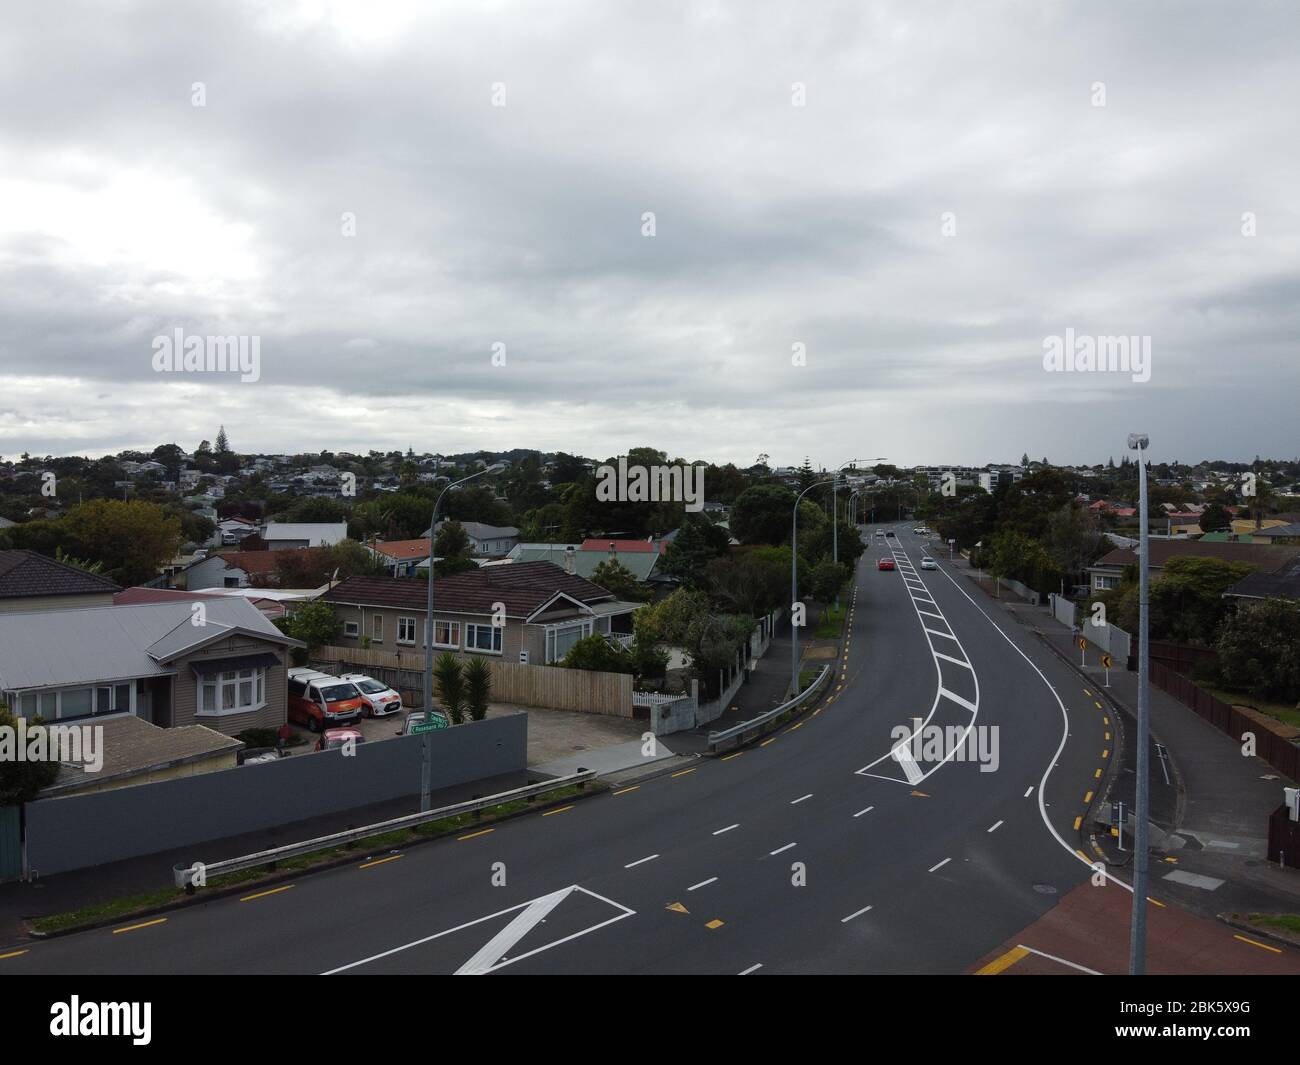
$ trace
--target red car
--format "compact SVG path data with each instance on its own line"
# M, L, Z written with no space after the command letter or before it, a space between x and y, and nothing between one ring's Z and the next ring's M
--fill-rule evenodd
M894 559L889 557L883 557L878 560L877 566L878 570L884 570L893 571L897 568Z

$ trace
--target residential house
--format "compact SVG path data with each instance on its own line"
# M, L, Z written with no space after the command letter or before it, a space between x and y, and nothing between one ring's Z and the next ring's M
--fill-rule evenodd
M519 529L512 527L498 527L476 522L459 522L469 539L473 556L488 557L507 555L518 542ZM445 519L437 524L439 529L446 523ZM429 531L425 530L425 538Z
M1149 566L1152 579L1157 578L1166 562L1172 558L1195 557L1214 558L1234 562L1246 562L1255 565L1260 573L1274 573L1288 564L1291 559L1300 554L1300 547L1290 547L1238 542L1209 542L1202 540L1153 540L1149 541ZM1137 548L1119 548L1109 552L1088 568L1091 589L1099 591L1117 587L1126 567L1138 563Z
M1300 522L1295 522L1272 525L1265 521L1261 530L1252 534L1257 541L1268 542L1283 539L1300 538Z
M233 516L220 520L217 524L217 534L222 545L236 545L244 539L256 533L257 529L256 523L250 519L239 516Z
M264 550L248 551L231 550L217 552L197 560L175 575L174 585L190 591L199 591L212 588L246 588L251 586L274 585L278 579L278 566L288 558L284 551ZM313 559L319 553L319 548L297 549L297 553Z
M631 616L642 604L619 601L610 591L546 561L484 567L434 581L434 649L463 655L480 654L534 664L557 663L578 639L594 634L608 635L626 645L632 638ZM394 578L353 576L326 592L320 599L332 603L345 628L337 643L346 647L368 646L389 651L422 650L427 646L426 582Z
M261 535L268 549L273 551L298 548L309 548L335 545L347 538L347 522L331 523L276 523L272 522L265 525Z
M113 595L121 589L117 584L105 577L88 572L25 549L0 550L0 615L14 613L111 605Z
M1224 593L1225 597L1255 600L1270 598L1282 598L1300 601L1300 554L1297 554L1279 568L1271 572L1257 572L1249 574L1228 588Z
M408 540L392 541L373 541L365 545L372 554L385 565L390 575L394 577L404 577L415 576L418 568L426 568L431 550L429 538Z
M607 561L616 561L631 572L638 582L650 582L663 578L659 568L663 560L663 553L646 541L622 541L625 544L635 544L648 549L620 550L616 546L612 551L605 547L587 547L589 543L617 544L621 541L601 541L596 540L574 545L535 543L518 544L508 556L515 564L544 561L561 566L565 571L586 579L593 579L597 566Z
M282 633L251 604L242 599L206 600L199 602L180 601L135 605L116 605L0 615L0 696L21 716L62 722L130 714L164 728L201 724L231 736L250 728L277 728L286 722L286 667L289 648L302 645Z

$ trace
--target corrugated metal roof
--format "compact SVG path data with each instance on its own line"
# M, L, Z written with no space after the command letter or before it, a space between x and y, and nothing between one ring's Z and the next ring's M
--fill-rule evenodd
M282 643L291 642L246 599L204 601L209 627L190 625L192 603L184 602L96 607L27 613L0 614L0 691L113 681L172 673L174 669L160 664L148 651L173 633L167 646L184 647L183 637L203 639L213 623L227 629L240 628ZM183 632L181 626L192 629L194 636Z

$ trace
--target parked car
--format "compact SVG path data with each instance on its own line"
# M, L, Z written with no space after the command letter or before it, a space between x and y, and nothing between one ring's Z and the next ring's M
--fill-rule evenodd
M928 556L926 556L921 559L920 565L921 569L930 570L934 570L938 568L936 560Z
M315 751L330 750L341 748L350 741L356 744L365 743L365 737L359 730L351 728L339 728L337 729L327 729L318 740L315 746Z
M361 718L367 705L355 684L310 668L298 667L289 669L287 679L287 715L290 720L307 726L311 731L320 732L329 727L350 724Z
M883 557L878 560L877 566L878 570L885 570L892 571L896 569L896 565L894 559L889 557Z
M366 675L358 673L348 673L341 676L340 680L352 682L357 688L367 705L366 716L374 717L387 715L399 712L403 708L400 694L388 686Z

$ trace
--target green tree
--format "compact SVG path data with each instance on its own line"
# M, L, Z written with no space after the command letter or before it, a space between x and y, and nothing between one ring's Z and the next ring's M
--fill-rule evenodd
M608 590L620 600L631 602L645 602L652 596L652 589L636 580L635 576L629 569L616 559L607 559L598 564L592 574L592 582Z
M729 557L712 560L709 567L710 581L716 596L743 614L755 616L763 615L785 604L789 594L790 576L790 549L785 548L757 548L739 551Z
M849 578L849 568L843 563L836 563L830 558L824 558L814 566L809 575L809 585L813 598L824 604L832 602Z
M1231 514L1221 503L1211 502L1205 508L1199 517L1199 526L1203 533L1219 531L1230 528L1231 522Z
M445 577L476 568L472 558L472 546L467 533L458 521L450 520L441 523L433 542L433 555L439 560L434 564L436 577Z
M0 807L18 805L33 800L42 789L53 784L59 773L59 763L53 760L31 761L5 758L0 760ZM11 736L18 726L18 718L4 703L0 701L0 729L8 730ZM43 724L42 718L36 717L28 722L29 726Z
M274 624L287 635L306 644L306 654L296 654L294 658L303 659L319 648L333 643L342 630L342 623L330 604L322 600L313 600L300 606L290 614L274 620Z
M598 634L594 634L577 640L569 649L559 664L564 668L617 673L635 673L634 662L631 654Z
M764 484L746 489L733 504L730 520L731 531L742 544L761 544L778 545L789 541L795 495L789 488L778 484Z
M1218 640L1218 675L1225 687L1252 695L1260 699L1300 704L1300 602L1275 598L1243 605L1223 623Z
M175 557L181 543L181 523L177 517L171 516L159 505L142 501L92 500L73 507L62 520L63 531L68 535L63 548L80 557L100 561L106 576L124 586L144 583L157 577L161 567Z
M461 660L453 652L447 651L438 656L434 664L433 675L435 690L439 702L452 724L460 724L464 722L466 706L466 689Z
M486 717L489 704L493 676L492 669L487 660L481 657L476 656L468 660L464 670L464 700L471 720L480 721Z
M675 578L683 585L690 588L707 587L708 565L712 560L726 555L729 547L729 538L726 530L713 524L700 514L687 514L677 533L666 549L662 563L663 573Z
M1150 589L1150 627L1153 638L1209 645L1231 607L1230 601L1223 598L1226 589L1257 568L1252 564L1207 557L1181 557L1168 559Z

